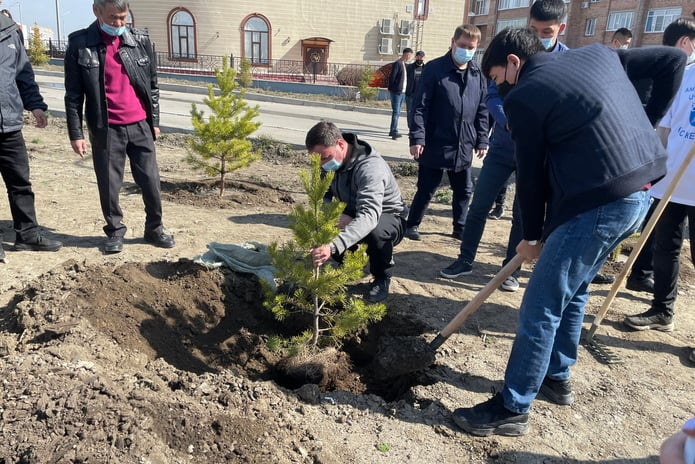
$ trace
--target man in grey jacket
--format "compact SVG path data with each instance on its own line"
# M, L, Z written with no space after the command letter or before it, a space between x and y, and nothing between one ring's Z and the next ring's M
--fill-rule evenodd
M42 128L47 126L46 107L34 78L33 70L17 32L17 25L9 18L0 14L0 67L3 71L0 81L0 171L6 186L16 236L14 246L15 250L44 251L57 251L63 245L59 241L48 239L40 234L35 212L34 195L31 187L29 161L24 139L22 134L24 109L32 112L36 120L37 127ZM5 261L4 251L0 245L0 261Z
M336 172L326 197L327 201L334 197L347 204L339 222L340 233L331 243L322 245L311 250L313 261L316 266L321 266L332 256L339 260L344 252L362 243L366 243L371 273L374 279L371 284L367 298L370 302L378 302L387 299L393 264L393 248L403 239L405 218L408 210L402 199L399 187L387 163L369 144L358 139L355 134L343 133L332 122L322 121L311 128L307 134L305 143L309 153L318 153L321 157L322 169Z

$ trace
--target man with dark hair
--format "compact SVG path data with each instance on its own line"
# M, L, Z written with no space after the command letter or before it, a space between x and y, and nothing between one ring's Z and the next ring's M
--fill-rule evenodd
M0 67L2 74L0 81L0 172L6 187L15 235L14 250L47 251L56 251L62 247L61 242L44 237L40 232L36 217L34 195L30 178L29 160L22 132L24 122L23 118L25 109L31 112L36 121L36 126L40 128L47 127L47 118L45 112L47 108L34 77L34 73L24 48L20 43L16 22L4 15L0 15ZM4 251L0 243L0 261L4 262L5 257Z
M517 193L522 218L523 238L515 250L527 260L536 260L519 311L519 323L506 370L504 388L491 399L473 407L457 409L453 415L454 422L467 432L477 435L522 435L528 432L528 414L532 402L539 392L551 402L561 405L572 404L574 397L569 379L571 366L575 365L589 284L611 251L640 226L649 205L649 188L666 174L666 154L652 124L664 115L682 78L686 56L667 47L626 50L613 50L598 44L558 54L541 53L544 47L531 30L506 28L494 38L486 50L482 66L485 75L496 82L504 101L504 108L514 145L517 164ZM645 112L629 79L648 77L655 78L655 87Z
M396 139L402 136L398 131L398 123L403 102L406 94L407 85L406 62L412 58L413 52L411 48L408 47L403 50L401 57L392 64L388 82L388 90L390 95L392 111L389 136Z
M654 271L653 260L655 231L646 240L642 250L635 261L625 285L627 289L640 292L654 293ZM680 48L688 57L688 64L695 62L695 20L688 18L679 18L667 26L663 34L662 45ZM645 317L644 313L626 318L626 323L631 324L633 328L654 326L654 329L661 325L651 320L651 313ZM649 98L653 82L649 79L643 79L636 82L635 85L643 101ZM644 222L648 221L658 204L658 199L654 198L653 203Z
M425 64L425 52L421 50L416 53L414 62L407 65L406 70L407 81L405 94L408 128L412 128L412 114L413 106L412 101L414 92L419 81Z
M486 105L494 122L489 152L485 158L476 185L462 238L458 257L453 263L439 272L442 277L453 278L473 273L473 265L486 223L487 218L496 196L508 183L515 170L514 148L507 126L507 120L503 110L501 98L495 81L490 81L487 88ZM539 0L534 3L530 13L529 26L552 54L569 49L559 39L559 35L565 28L564 20L566 13L566 8L562 0ZM513 258L516 246L522 239L518 206L515 200L512 212L512 223L508 238L506 254L503 265ZM501 284L501 290L513 292L520 288L518 277L518 269Z
M613 35L610 46L615 49L626 49L630 47L632 40L632 34L630 30L624 27L623 27L616 30Z
M481 37L480 31L476 26L467 24L455 28L450 48L444 55L429 62L425 68L418 86L414 91L412 125L410 132L410 153L419 164L417 188L408 217L406 235L413 240L421 240L419 228L428 206L438 187L445 170L448 176L453 194L452 203L453 227L452 236L460 240L462 236L469 204L473 189L471 172L473 155L484 157L488 148L488 113L485 105L486 83L479 66L473 59Z
M83 131L83 116L85 116L93 153L93 160L102 212L106 222L104 230L107 236L103 249L105 253L118 253L122 251L124 237L127 230L119 203L119 194L123 180L126 156L130 159L133 178L141 190L145 209L144 241L158 247L169 248L174 247L174 238L164 232L159 176L154 141L159 135L159 90L157 80L156 58L147 32L126 25L129 9L127 0L94 0L93 11L97 20L88 27L70 34L64 63L65 71L65 105L69 136L73 150L82 157L88 151Z
M332 256L339 261L347 249L355 249L359 243L366 243L370 270L374 278L366 296L369 302L380 302L388 297L393 265L393 248L402 240L407 209L402 199L399 187L387 163L369 144L360 140L353 133L343 133L331 122L321 121L307 132L305 144L308 151L320 155L323 170L335 172L331 186L326 196L327 201L334 197L347 204L338 224L341 233L330 243L319 246L311 250L313 261L316 266L322 265Z

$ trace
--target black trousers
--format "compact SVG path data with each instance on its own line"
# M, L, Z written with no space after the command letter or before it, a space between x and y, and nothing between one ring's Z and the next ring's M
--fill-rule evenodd
M654 254L653 258L654 270L654 296L651 307L673 317L676 297L679 271L680 255L687 218L689 225L689 236L691 247L691 259L695 264L695 246L692 246L695 241L695 206L690 206L669 202L658 221L656 227L654 239Z
M656 230L656 226L645 242L642 249L636 259L630 273L630 279L642 280L644 279L653 278L654 273L653 260ZM643 228L650 219L654 211L659 203L659 199L653 199L652 203L648 211L644 221Z
M92 145L94 170L96 175L102 212L106 223L104 230L107 236L124 236L128 228L122 223L123 215L119 202L119 194L123 182L126 156L128 156L134 181L141 190L146 213L145 232L159 232L163 231L160 181L153 137L149 126L145 120L137 123L126 125L109 125L108 129L102 133L96 134L90 132L90 140Z
M0 134L0 172L6 187L13 224L16 234L16 240L29 241L35 238L38 233L38 225L35 212L34 195L31 187L29 162L24 139L21 130L12 132Z
M417 190L413 199L407 222L407 227L419 226L423 219L427 208L440 183L445 170L420 165L418 171ZM464 228L469 206L473 191L471 168L469 167L461 171L446 170L452 190L452 204L453 232L462 232Z
M370 273L377 279L390 278L392 275L392 269L394 265L393 256L393 250L403 239L405 227L405 219L399 216L387 213L381 215L375 229L356 245L350 248L350 251L355 251L358 245L363 243L367 245L366 252L369 258L369 263ZM342 255L332 255L337 262L342 262Z

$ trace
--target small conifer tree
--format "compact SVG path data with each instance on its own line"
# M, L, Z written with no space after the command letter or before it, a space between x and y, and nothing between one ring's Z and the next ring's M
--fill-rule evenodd
M354 252L346 252L341 266L334 267L327 264L316 269L307 250L331 242L339 233L337 223L345 205L339 201L324 202L323 198L331 183L334 173L330 172L321 175L320 156L314 153L311 157L311 172L302 171L300 175L308 197L308 206L297 205L289 216L294 239L279 247L277 243L270 244L269 252L279 286L285 290L274 293L268 288L265 304L278 320L284 320L294 314L307 313L311 315L311 327L290 341L290 354L297 354L305 347L316 348L322 346L337 345L343 338L371 321L378 321L385 315L386 307L382 304L367 304L363 299L347 296L346 286L362 277L364 267L367 262L366 248L363 244Z
M48 58L45 47L41 39L39 26L35 24L31 29L31 37L29 43L29 47L27 51L30 61L35 66L42 65L48 63Z
M239 78L239 83L242 88L247 89L251 87L253 83L252 66L252 62L245 57L241 59L240 65Z
M261 156L252 149L252 144L248 137L256 131L262 122L253 120L260 114L258 105L251 107L244 99L245 92L243 88L236 92L238 85L235 79L236 71L229 66L228 58L224 57L222 69L216 69L216 78L219 95L215 95L214 84L208 84L208 97L202 101L213 111L209 118L193 104L191 112L194 131L187 160L192 166L205 172L211 176L220 175L220 196L224 195L226 174L240 168L247 166Z
M374 74L368 67L364 67L362 71L358 83L358 88L360 93L360 97L362 101L366 102L375 99L378 93L378 88L372 87L369 85L373 78Z

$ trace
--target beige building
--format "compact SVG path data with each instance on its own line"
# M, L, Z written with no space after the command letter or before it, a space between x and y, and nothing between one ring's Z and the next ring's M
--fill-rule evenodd
M162 61L162 53L172 62L204 60L207 55L243 57L248 58L256 66L273 66L280 60L303 62L305 66L323 67L328 63L387 63L395 60L404 47L425 50L429 59L443 54L449 46L454 29L463 22L466 2L459 0L432 2L428 0L354 0L345 2L333 0L299 0L284 2L257 1L189 0L184 3L167 0L130 0L132 19L136 27L148 30Z

